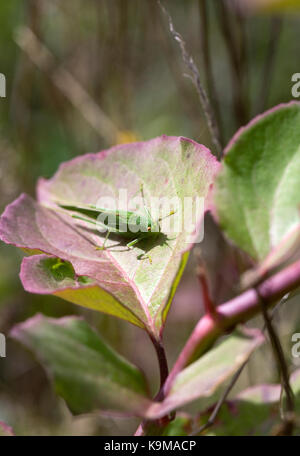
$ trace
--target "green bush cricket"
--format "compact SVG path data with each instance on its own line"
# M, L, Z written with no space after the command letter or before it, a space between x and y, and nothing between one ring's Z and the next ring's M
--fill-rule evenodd
M114 210L106 208L102 208L91 204L83 205L78 205L58 204L62 208L73 212L77 212L82 215L72 214L72 217L101 227L103 231L107 231L102 247L95 247L99 250L105 250L105 244L111 232L131 240L125 245L130 249L141 241L149 238L156 239L161 233L161 220L174 214L174 210L163 217L159 217L155 222L145 204L144 205L145 216L137 212L121 210ZM144 195L142 185L141 190L143 200L144 202ZM152 261L150 256L146 255L145 258L148 258L151 263Z

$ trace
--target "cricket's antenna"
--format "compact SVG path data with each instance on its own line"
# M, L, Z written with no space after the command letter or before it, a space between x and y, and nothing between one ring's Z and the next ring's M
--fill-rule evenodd
M145 208L146 206L145 198L144 189L144 185L142 181L140 184L140 190L144 206Z
M170 213L164 216L159 218L158 221L159 222L168 217L176 213L178 211L176 210L177 211L173 210L171 211L170 212Z
M143 199L144 201L144 189L142 181L140 184L140 191Z
M146 212L148 219L152 221L152 217L146 205L144 191L144 187L142 181L140 184L140 190L143 202L144 207L144 211Z
M87 218L81 216L75 215L73 213L72 218L77 219L90 223L97 225L97 222L93 220L91 220Z

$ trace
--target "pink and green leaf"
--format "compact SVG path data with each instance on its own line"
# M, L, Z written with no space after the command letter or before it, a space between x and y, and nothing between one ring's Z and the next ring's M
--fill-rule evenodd
M187 139L163 136L147 142L117 146L109 150L79 157L62 165L51 180L40 180L38 188L38 202L24 194L8 207L0 220L0 237L5 243L13 244L30 252L51 255L71 264L74 271L75 282L69 276L66 281L58 280L53 275L53 268L47 271L47 262L44 256L24 260L21 277L24 288L30 292L59 294L67 300L100 310L127 320L143 328L158 338L188 256L190 234L183 231L166 243L150 244L152 263L140 259L143 249L138 244L133 250L108 248L104 252L96 249L103 241L100 233L87 227L85 223L74 219L58 208L58 204L68 201L71 205L96 204L100 196L116 196L120 188L127 189L129 199L138 192L142 183L144 188L146 200L150 197L179 197L181 202L186 197L207 197L219 166L216 160L205 147ZM92 283L80 284L80 276L88 277ZM93 287L94 302L90 304L90 294Z
M251 387L241 392L232 399L227 401L222 407L214 426L207 431L208 435L229 435L233 436L256 435L271 435L278 432L280 425L282 421L280 417L281 384L263 384ZM300 409L300 370L296 370L290 377L290 382L295 398L295 410L298 415ZM208 410L200 414L198 427L205 424L212 410ZM299 426L296 419L294 431L296 435L299 433Z
M152 419L163 416L173 410L193 401L198 400L202 401L202 405L207 402L207 399L212 397L216 392L239 368L264 341L264 337L260 331L256 330L247 333L237 330L234 333L226 338L216 347L212 349L179 373L176 377L169 392L163 402L154 404L147 412L147 416Z

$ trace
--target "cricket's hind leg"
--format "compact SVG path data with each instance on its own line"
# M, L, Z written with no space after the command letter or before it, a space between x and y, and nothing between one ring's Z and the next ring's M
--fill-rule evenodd
M107 232L102 246L96 247L95 246L96 250L105 250L106 248L106 246L105 245L108 239L111 232L110 230L107 230Z

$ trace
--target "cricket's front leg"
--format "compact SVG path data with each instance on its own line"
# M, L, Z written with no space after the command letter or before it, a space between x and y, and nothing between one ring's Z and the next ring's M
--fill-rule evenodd
M107 240L108 239L111 232L110 230L107 230L107 233L102 246L98 247L96 247L96 250L104 250L106 249L105 245Z
M147 234L149 233L146 233L139 235L137 238L127 243L126 246L130 249L139 242L148 237Z
M141 238L137 238L127 243L126 246L130 249L135 245L141 240Z
M128 243L127 242L127 247L130 249L139 242L143 239L147 237L145 236L140 236L140 237L133 240ZM150 255L145 253L138 256L138 259L145 260L145 259L149 259L150 264L152 264L152 259Z

